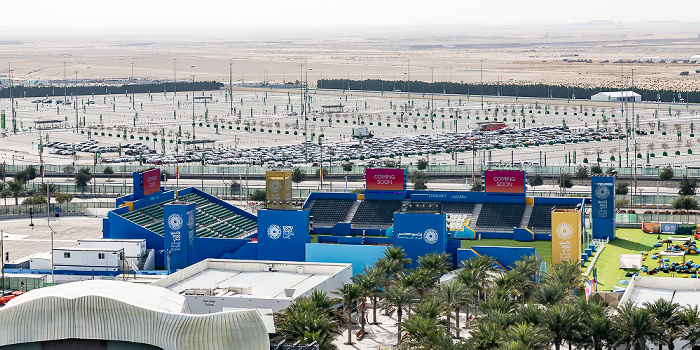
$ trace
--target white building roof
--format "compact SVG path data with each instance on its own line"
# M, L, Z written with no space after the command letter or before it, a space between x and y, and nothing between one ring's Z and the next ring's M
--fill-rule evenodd
M637 96L641 96L641 95L632 91L615 91L611 92L601 92L595 95L602 94L608 96L612 98L628 97Z
M8 307L44 298L54 297L68 299L75 299L90 296L97 296L116 300L142 308L160 312L179 313L189 313L185 298L166 289L148 285L105 280L87 280L78 282L55 285L51 287L34 289L9 302Z
M700 307L700 299L697 298L697 292L700 288L700 280L688 278L660 277L654 277L634 276L624 293L620 303L632 302L635 306L640 307L646 302L653 302L659 299L665 299L681 305L698 306Z
M343 270L351 268L351 264L298 262L243 260L215 259L207 259L170 275L152 284L164 287L176 293L181 294L190 289L209 289L214 290L212 296L244 298L252 296L274 299L278 298L289 299L285 293L285 289L295 289L294 297L313 289ZM228 288L234 288L237 292L231 292Z
M186 298L161 287L106 280L88 280L32 290L10 301L0 312L0 347L8 345L32 343L64 339L92 339L147 344L163 349L193 350L198 349L242 349L269 350L269 341L267 329L260 316L255 310L245 310L213 313L206 315L194 315L190 313Z

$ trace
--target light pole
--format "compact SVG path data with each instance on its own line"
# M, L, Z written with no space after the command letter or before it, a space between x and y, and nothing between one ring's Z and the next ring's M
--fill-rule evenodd
M175 99L177 92L177 84L176 65L176 58L173 59L174 78L174 95L175 97L173 99L174 104L176 103L176 99Z
M16 117L15 106L13 96L13 79L12 75L11 62L8 62L8 69L10 80L10 91L11 109L12 119L13 129L13 133L16 134L17 132L16 121Z
M195 86L194 88L195 75L191 73L192 83L192 90L193 94L192 99L192 127L193 131L192 133L193 149L196 148L194 142L196 138L195 133Z
M131 66L131 80L130 82L132 90L132 108L136 114L135 109L135 104L134 85L134 64L132 61Z
M74 104L74 108L76 115L76 135L78 132L79 124L79 120L77 103L78 85L77 81L78 71L74 71L75 75L75 91Z
M230 82L229 87L229 91L230 109L230 114L233 115L233 109L232 90L232 60L234 59L230 59L229 62L230 67L229 74Z
M483 61L486 59L480 59L480 72L481 90L481 106L482 112L484 109L484 93L483 88L484 90L483 75Z

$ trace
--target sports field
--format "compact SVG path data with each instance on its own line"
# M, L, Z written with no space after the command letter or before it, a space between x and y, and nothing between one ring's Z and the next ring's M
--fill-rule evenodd
M551 241L520 242L509 239L483 239L481 240L462 240L461 247L463 249L468 249L472 246L495 246L518 247L534 247L540 255L547 266L551 265L552 258L551 247Z

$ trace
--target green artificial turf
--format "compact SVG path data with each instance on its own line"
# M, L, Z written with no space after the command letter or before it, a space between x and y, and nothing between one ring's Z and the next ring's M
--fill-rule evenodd
M534 247L547 265L547 266L551 265L552 258L551 241L520 242L509 239L484 239L480 240L462 240L461 247L463 249L468 249L472 246L495 246L518 247Z

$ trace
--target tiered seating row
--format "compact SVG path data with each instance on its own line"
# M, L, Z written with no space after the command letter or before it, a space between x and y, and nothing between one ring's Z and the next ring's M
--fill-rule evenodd
M475 225L480 228L487 228L511 230L515 227L519 226L522 219L525 208L525 204L517 203L483 203L480 214Z
M315 199L309 210L309 215L313 217L313 221L315 226L334 225L337 223L345 221L348 213L356 201L351 199Z

